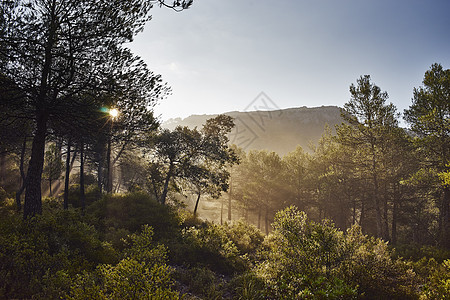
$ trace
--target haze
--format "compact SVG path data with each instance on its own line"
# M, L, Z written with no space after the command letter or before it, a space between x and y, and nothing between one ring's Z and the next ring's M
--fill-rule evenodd
M435 61L446 67L450 64L449 17L450 1L421 1L413 0L385 1L332 0L320 1L236 1L200 0L195 2L192 8L181 13L155 7L152 11L153 18L130 46L132 50L147 62L150 69L162 75L172 88L173 94L159 104L154 111L164 120L176 117L186 117L192 114L211 114L244 109L262 90L281 108L329 105L342 106L350 97L348 87L361 75L370 74L374 82L389 93L391 100L401 112L410 105L413 88L421 85L424 73Z

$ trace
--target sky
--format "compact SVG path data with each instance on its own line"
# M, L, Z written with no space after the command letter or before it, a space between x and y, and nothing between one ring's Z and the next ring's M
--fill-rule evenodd
M439 63L446 69L450 68L450 0L258 0L194 0L193 7L179 13L155 6L151 11L152 19L128 47L148 64L149 69L161 75L172 89L172 94L154 107L155 114L162 120L179 117L184 118L193 114L209 114L270 108L315 107L331 105L342 106L350 99L349 86L362 75L370 75L373 83L389 93L389 99L401 113L410 106L414 87L421 87L424 74L433 63ZM264 108L257 103L271 103Z

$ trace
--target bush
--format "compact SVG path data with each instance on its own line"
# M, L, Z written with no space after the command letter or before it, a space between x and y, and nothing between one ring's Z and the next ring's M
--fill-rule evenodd
M179 283L186 287L184 292L206 299L223 299L223 293L224 281L219 278L215 273L207 268L197 267L189 269L179 269L175 274L176 279Z
M50 295L59 295L68 286L64 286L64 278L93 268L99 263L107 263L117 261L118 254L107 244L100 241L97 233L93 227L88 225L82 221L79 212L73 211L52 212L23 221L20 215L3 216L0 222L0 276L0 298L27 298L36 297L46 298Z
M101 194L99 190L97 185L93 184L91 185L87 185L85 191L85 206L88 206L97 201L101 198ZM82 207L82 205L80 197L80 185L78 184L74 184L69 187L69 196L68 200L69 204L76 208L78 208Z
M418 263L422 265L422 274L424 277L424 283L420 297L420 299L450 299L450 259L448 259L439 264L433 259L427 260L425 258ZM426 272L423 272L423 269L426 269Z
M120 240L131 233L138 232L142 226L148 224L154 229L154 240L170 240L177 236L179 232L179 225L180 221L176 213L169 207L160 204L151 196L143 192L134 192L136 193L107 195L87 208L87 216L96 227L104 234L104 238L114 243L114 246L120 247Z
M255 275L253 272L248 272L237 276L233 278L229 284L229 289L232 295L233 295L233 299L244 300L259 300L266 299L264 292L265 284L263 280Z
M362 234L360 228L355 226L347 231L346 237L347 243L352 250L352 254L347 261L344 262L341 271L346 281L357 287L360 295L367 299L378 299L382 298L397 299L416 299L418 290L418 279L415 273L405 262L400 259L393 259L392 254L387 245L387 243L378 238L370 237Z
M410 260L414 261L418 261L424 258L429 259L433 258L435 260L440 263L449 258L450 258L450 251L445 249L433 246L427 245L423 246L419 245L409 245L404 244L400 245L396 245L394 253L396 257L401 257Z
M4 187L0 187L0 206L4 206L6 203L6 199L7 201L8 196L6 192L3 188Z
M414 272L401 260L393 260L386 243L379 239L370 238L362 234L360 228L354 227L348 230L346 234L335 228L331 222L325 220L319 223L309 221L305 213L299 211L293 206L277 213L273 226L274 230L272 235L266 237L262 261L255 269L256 275L264 280L266 284L266 290L270 297L279 298L310 298L329 299L363 297L367 299L405 299L417 297L417 283Z
M171 262L178 265L184 265L190 267L205 267L222 274L232 274L235 272L244 270L246 264L245 259L239 256L239 252L236 246L233 242L227 235L224 227L217 225L207 223L203 223L203 225L198 227L192 227L182 230L181 237L176 241L169 245Z
M179 299L179 295L176 291L172 290L173 282L171 278L171 269L166 263L166 247L159 245L155 245L152 241L153 232L152 228L148 226L144 226L141 233L129 236L127 242L126 257L120 261L116 265L106 264L99 265L95 272L85 272L81 275L77 275L66 298L71 299L175 299Z
M223 227L229 239L234 242L241 256L242 255L246 254L250 255L254 255L261 246L264 240L264 236L261 231L254 226L243 221L240 221L230 226L226 223Z

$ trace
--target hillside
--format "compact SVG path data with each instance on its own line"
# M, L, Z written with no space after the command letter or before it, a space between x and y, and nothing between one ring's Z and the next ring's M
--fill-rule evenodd
M257 149L266 149L270 151L274 151L282 155L294 150L298 144L308 151L310 143L316 143L322 135L327 124L333 129L335 124L340 124L342 121L339 108L335 106L323 106L312 108L302 107L268 111L231 112L225 113L235 119L235 129L230 135L230 141L246 150ZM169 129L174 129L177 125L201 128L207 119L215 117L217 115L192 115L184 119L178 118L169 120L163 123L162 126Z

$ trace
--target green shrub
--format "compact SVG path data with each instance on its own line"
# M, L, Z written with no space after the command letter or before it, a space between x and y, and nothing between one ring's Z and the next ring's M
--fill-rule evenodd
M101 194L96 184L90 184L92 185L87 185L85 189L85 206L88 206L101 199ZM76 208L78 208L82 207L82 205L80 197L80 185L78 184L74 184L69 187L69 196L68 201L70 205Z
M399 259L394 259L386 243L380 239L363 235L359 227L353 227L347 231L346 237L347 243L352 250L352 254L349 259L344 262L340 270L347 282L358 287L358 292L367 299L381 299L385 298L394 299L416 299L418 290L418 278L412 269L403 261Z
M439 264L439 265L432 261L429 261L428 265L429 269L429 275L426 279L426 283L425 283L421 294L420 299L450 299L450 259L448 259Z
M6 203L6 199L7 201L8 196L6 192L3 187L0 187L0 207L5 205Z
M233 299L242 300L253 300L266 299L264 291L265 289L265 284L263 280L255 275L253 272L248 272L237 276L233 278L229 284L229 289L232 295L233 295Z
M239 256L239 252L232 240L228 238L226 232L222 226L206 223L198 227L192 227L182 230L181 238L169 245L171 262L178 265L183 265L191 267L205 267L222 274L233 274L234 272L241 271L245 268L245 260Z
M264 240L264 236L260 230L256 226L247 223L243 221L240 221L232 225L228 225L227 223L223 226L226 233L228 237L236 246L238 250L241 255L248 254L255 254L262 244Z
M420 245L409 245L404 244L400 245L396 245L395 248L395 253L394 251L396 257L401 257L410 260L414 261L418 261L424 258L429 259L433 258L435 260L440 263L449 258L450 258L450 251L445 249L433 246L427 245L422 246Z
M127 234L137 232L146 224L150 225L154 230L154 236L155 240L167 240L175 238L179 232L179 225L180 221L176 213L170 207L159 204L152 196L143 192L134 192L136 193L107 195L100 200L92 204L87 210L87 216L96 227L103 233L105 238L113 242L115 246L120 247L119 240L125 238Z
M15 199L11 198L5 190L1 187L0 188L0 213L7 213L7 214L15 211L16 210L16 206Z
M270 297L292 299L330 299L362 297L368 299L407 299L417 297L417 281L414 273L402 260L393 260L386 243L379 239L370 238L362 234L360 228L354 227L348 230L346 234L335 228L333 224L326 220L319 223L309 221L305 213L299 211L294 207L290 207L276 214L273 226L274 230L272 235L265 238L262 260L255 268L256 275L264 280L266 284L266 290Z
M70 291L66 297L68 299L179 299L179 294L172 289L173 283L171 276L171 269L166 263L166 247L159 245L155 245L152 241L153 232L152 228L148 226L144 226L141 233L129 236L127 240L126 257L120 261L116 265L104 264L98 266L95 272L85 272L76 276L75 282L71 285Z
M0 279L0 298L27 298L36 297L49 298L44 295L60 294L64 289L64 276L72 276L83 271L92 269L99 263L107 263L116 261L118 256L109 244L103 243L99 238L97 233L93 227L83 222L78 211L62 211L47 213L24 221L20 215L14 215L4 216L0 222Z
M179 269L175 274L176 279L179 283L186 287L185 292L192 294L203 299L223 299L223 292L224 282L212 271L207 268L199 267L195 267L190 269Z

